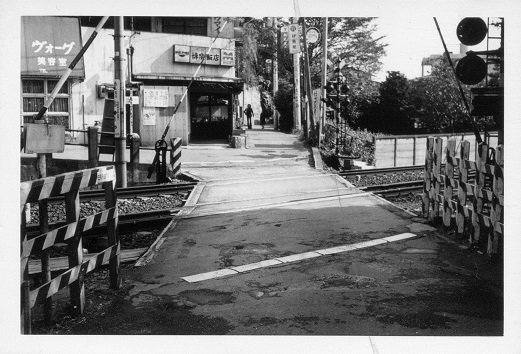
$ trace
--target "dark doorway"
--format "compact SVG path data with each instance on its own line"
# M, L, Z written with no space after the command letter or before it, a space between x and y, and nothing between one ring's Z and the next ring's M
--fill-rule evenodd
M227 139L231 133L232 129L231 115L232 109L231 94L205 93L192 93L191 98L191 139L202 140Z

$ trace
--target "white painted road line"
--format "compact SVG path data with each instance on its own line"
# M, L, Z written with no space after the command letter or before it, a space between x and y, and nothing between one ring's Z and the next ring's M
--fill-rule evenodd
M246 272L255 269L267 267L274 265L281 264L282 262L276 259L269 259L263 261L234 267L228 268L238 272Z
M415 234L409 233L403 233L405 234L401 234L382 238L388 242L392 242L404 239L410 238L416 236Z
M407 239L418 236L416 234L408 233L407 233L352 244L345 245L314 251L306 252L278 258L265 260L260 262L253 263L199 274L184 277L180 278L190 283L192 283L242 273L257 269L269 267L275 265L286 264L312 258L360 249Z
M321 256L321 254L316 252L306 252L304 253L296 254L288 256L276 258L276 260L281 261L279 262L287 263L294 262L302 260Z
M235 271L230 269L220 269L222 270L213 271L205 273L202 273L195 275L180 278L190 283L202 281L225 276L230 275L236 274L239 273Z

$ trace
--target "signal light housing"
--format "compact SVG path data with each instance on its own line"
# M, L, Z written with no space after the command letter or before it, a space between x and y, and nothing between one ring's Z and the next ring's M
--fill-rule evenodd
M482 81L486 76L488 72L488 66L482 58L471 52L468 55L459 60L456 66L456 75L461 82L468 85L475 85Z
M458 24L456 32L457 36L461 43L465 45L471 46L479 44L486 37L488 30L487 25L483 19L476 17L466 17Z

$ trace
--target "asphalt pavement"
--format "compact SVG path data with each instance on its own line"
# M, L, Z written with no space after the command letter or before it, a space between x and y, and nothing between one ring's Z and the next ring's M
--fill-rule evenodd
M254 130L247 130L246 149L233 149L223 142L191 145L182 149L181 169L184 174L199 181L182 210L159 239L132 269L124 272L125 301L119 304L106 324L100 323L99 330L106 334L206 335L200 338L214 343L224 340L219 335L241 340L239 347L229 347L230 341L214 352L262 352L262 339L274 344L289 338L291 347L279 346L274 352L309 352L310 348L323 348L329 352L401 352L439 352L441 343L457 338L456 347L475 348L477 338L501 338L504 334L503 263L467 247L465 241L370 193L365 193L333 173L320 169L312 151L296 136L254 126ZM141 162L152 161L154 152L142 150ZM407 338L405 342L389 342L389 338ZM175 338L183 343L195 343L189 338ZM193 347L184 352L200 352ZM80 150L70 153L78 158Z
M200 160L182 164L182 170L200 181L180 214L172 223L170 228L130 274L128 300L136 310L145 313L148 307L169 303L172 311L189 311L193 316L207 317L206 326L192 327L174 322L162 333L250 335L363 336L501 336L503 332L503 291L501 262L467 248L462 241L372 194L362 192L335 174L315 168L310 148L304 146L297 136L256 127L247 132L247 149L233 149L224 147L186 149L193 153L199 151ZM147 333L145 328L134 328L135 333Z

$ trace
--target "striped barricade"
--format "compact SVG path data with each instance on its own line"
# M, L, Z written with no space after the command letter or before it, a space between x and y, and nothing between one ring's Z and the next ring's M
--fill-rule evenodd
M78 314L83 313L85 301L85 293L84 280L85 275L98 268L104 263L108 262L110 274L110 287L118 289L121 284L119 269L120 261L120 244L117 230L118 220L117 201L115 185L116 177L114 166L107 166L67 173L59 175L21 183L20 206L22 215L21 236L21 264L22 300L21 308L22 312L22 333L31 333L31 308L42 302L52 300L52 296L65 287L69 287L71 306L76 309ZM32 203L46 203L47 198L63 195L65 199L66 220L67 224L29 239L25 233L26 223L26 207ZM44 266L44 259L42 256L42 273L46 281L39 287L31 289L28 266L29 260L32 254L48 251L53 246L59 243L67 243L68 249L69 269L52 279L50 275L50 267L46 270ZM79 189L95 186L100 184L104 187L105 193L105 210L96 214L80 219ZM83 261L82 233L103 224L107 225L108 248L95 255L87 261Z
M172 138L171 141L171 164L174 177L175 176L177 176L181 171L181 153L182 139L180 138Z

